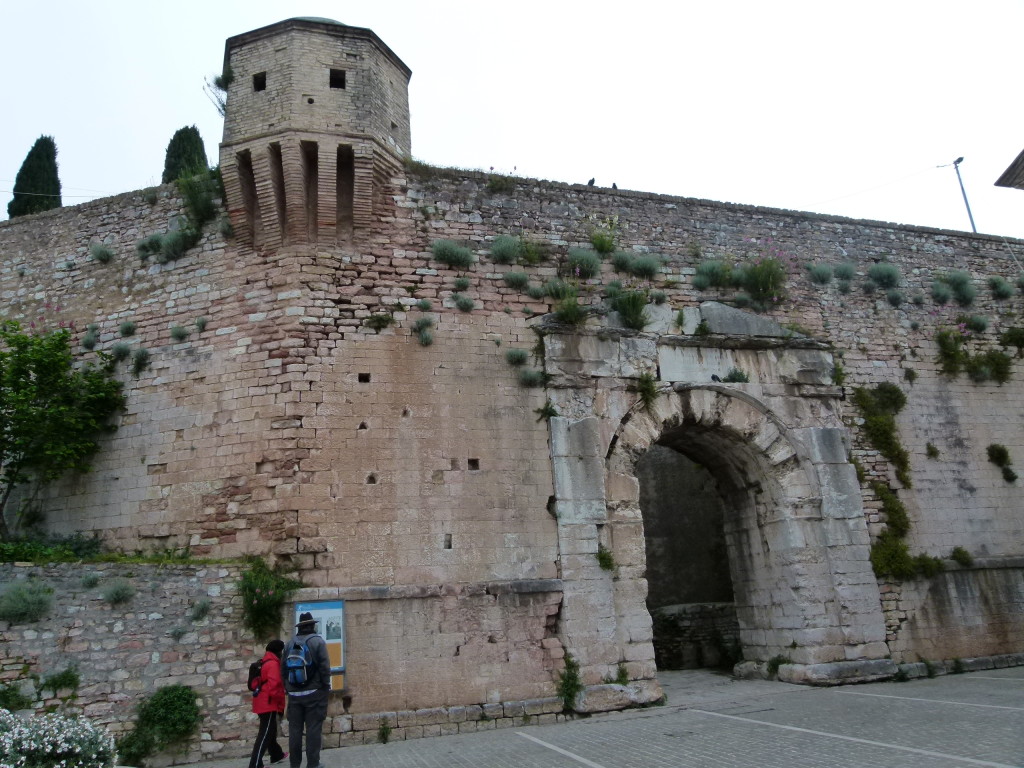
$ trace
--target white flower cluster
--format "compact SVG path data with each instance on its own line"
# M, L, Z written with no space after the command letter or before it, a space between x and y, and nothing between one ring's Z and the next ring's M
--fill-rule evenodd
M116 756L114 739L105 729L95 726L87 720L51 714L25 719L16 716L6 710L0 709L0 768L113 768Z

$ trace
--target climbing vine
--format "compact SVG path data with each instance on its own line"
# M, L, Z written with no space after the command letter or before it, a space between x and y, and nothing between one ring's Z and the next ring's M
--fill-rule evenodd
M873 389L855 388L852 399L864 419L863 431L870 444L892 463L896 471L897 478L905 488L913 487L910 472L909 454L899 439L895 417L906 404L906 396L899 387L891 383L883 382Z
M960 316L957 326L940 329L934 337L937 347L937 362L942 373L953 377L965 371L974 383L993 381L1001 385L1010 379L1013 358L1004 351L992 349L986 349L971 353L967 347L975 332L970 323L971 318ZM1010 329L1000 338L1004 346L1016 346L1024 341L1012 333L1021 329Z
M882 504L882 511L886 519L887 527L871 547L870 559L875 574L880 577L889 576L901 580L910 579L918 576L931 577L942 571L945 566L940 558L921 553L912 557L904 540L910 529L910 522L905 508L898 496L897 492L884 483L874 482L871 487Z

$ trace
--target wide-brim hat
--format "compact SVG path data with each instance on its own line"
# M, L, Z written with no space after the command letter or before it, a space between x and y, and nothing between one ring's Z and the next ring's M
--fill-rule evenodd
M305 612L300 615L299 620L295 626L298 627L311 624L315 625L318 620L314 618L310 612Z

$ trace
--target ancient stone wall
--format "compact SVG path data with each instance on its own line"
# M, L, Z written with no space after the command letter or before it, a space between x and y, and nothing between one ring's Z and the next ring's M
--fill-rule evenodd
M673 308L708 298L729 298L733 291L693 291L690 280L697 265L709 258L747 260L775 254L789 263L788 299L768 315L832 344L845 374L845 391L890 381L908 393L908 404L898 418L901 440L909 452L914 488L899 490L913 524L908 539L911 551L946 558L957 545L980 557L1012 558L1024 548L1024 532L1015 510L1017 492L986 459L987 444L1005 444L1012 456L1024 455L1019 359L1013 363L1013 379L1005 385L942 375L936 358L935 332L957 325L963 314L985 316L989 327L970 341L972 349L999 348L997 337L1007 328L1020 327L1021 291L1005 301L994 297L987 280L998 276L1020 285L1022 245L1002 238L652 195L577 187L522 180L511 194L487 193L489 177L465 174L456 194L444 176L410 190L408 206L417 205L412 217L434 235L465 240L483 249L494 231L520 233L550 244L557 250L587 245L589 232L597 225L616 224L620 247L661 254L667 259L662 288ZM891 467L859 434L860 416L849 402L841 415L854 432L853 455L867 472L864 501L871 533L875 536L884 528L879 503L866 484L876 478L898 487ZM955 269L969 272L978 295L971 307L935 303L930 292L936 278ZM888 639L898 649L901 626L936 590L903 604L898 583L885 584ZM864 291L870 266L885 261L900 268L899 306L893 307L885 290ZM850 292L842 293L836 280L827 286L815 285L805 268L815 263L856 265ZM931 649L946 658L972 653L957 639ZM1024 645L1023 621L1014 619L1009 646ZM1006 618L996 609L983 603L978 608L995 622ZM628 279L606 268L601 280ZM939 449L938 458L929 458L928 443ZM896 653L897 660L914 660L911 653Z
M39 497L48 525L57 532L94 531L123 548L190 547L195 555L271 554L299 566L311 586L326 589L436 585L438 592L381 602L380 611L398 628L406 611L440 617L448 603L474 607L492 588L457 586L560 577L593 561L594 532L571 534L548 513L554 491L548 426L536 414L550 393L522 387L504 357L508 347L533 348L536 317L554 304L506 285L505 273L525 270L534 287L555 276L567 248L585 245L594 226L614 226L621 248L663 255L664 271L651 285L667 294L656 336L675 335L674 313L732 293L696 292L691 283L695 268L707 258L752 259L777 252L789 265L788 298L766 314L830 343L847 376L820 420L853 428L853 453L868 474L898 487L890 467L858 432L859 415L842 395L886 380L909 394L899 425L915 488L898 490L911 515L910 551L945 557L957 545L976 555L977 566L927 582L881 584L890 647L897 660L911 660L918 647L947 658L970 655L965 640L940 631L936 611L951 598L935 584L952 584L972 605L962 613L1001 622L1005 651L1024 644L1021 615L1007 617L984 597L987 579L1012 585L1024 539L1015 490L984 457L986 444L998 441L1023 462L1021 362L1003 387L939 374L933 334L966 310L932 302L929 287L937 274L958 268L970 271L979 290L972 312L989 318L982 345L1019 321L1020 297L997 302L985 286L989 275L1015 281L1018 243L990 237L529 180L514 180L512 192L495 192L487 174L446 173L396 180L377 202L372 224L346 245L297 246L259 253L208 231L199 246L171 264L142 263L133 249L138 238L174 227L182 211L173 187L160 187L153 205L139 192L0 224L0 292L7 318L98 324L101 351L118 341L123 320L136 322L130 344L151 350L151 366L137 375L122 367L129 407L87 476L70 479ZM531 667L528 681L515 681L501 658L490 671L524 698L553 691L552 675L564 638L546 634L554 586L518 606L534 622L529 639L507 636ZM363 692L351 705L361 715L433 700L438 689L424 662L406 688L394 688L409 657L402 643L390 642L386 656L351 656L352 669L378 664L381 691ZM649 621L622 629L635 640L602 639L588 682L616 672L612 649L634 647L633 672L648 675ZM536 266L496 265L489 257L489 245L498 234L521 234L545 246L549 257ZM738 350L692 361L680 352L663 357L677 382L733 363L753 370L761 352ZM861 290L869 266L884 259L898 266L904 302L893 308L883 293ZM632 570L615 582L598 572L581 587L641 593L643 549L626 535ZM849 293L811 282L804 267L813 262L855 263L858 274ZM465 242L475 251L477 263L461 272L438 265L429 252L435 237ZM648 283L614 273L607 261L599 278L581 281L582 301L595 304L608 281ZM622 415L633 401L620 367L607 411ZM881 532L880 504L864 483L863 500L869 532ZM479 701L479 685L452 682L445 695L467 704ZM433 345L422 346L411 326L422 317L434 319ZM88 259L88 245L105 241L116 254L106 266ZM493 607L507 631L520 614L495 597ZM451 651L474 643L442 642L441 632L426 644ZM377 332L366 321L384 313L395 321ZM472 312L455 308L456 292L474 299ZM184 343L169 337L174 324L191 331ZM798 383L771 390L784 402ZM596 329L587 343L603 344ZM762 363L774 378L779 365Z
M1024 571L1021 558L980 559L968 569L951 563L946 572L930 579L903 583L899 592L883 588L882 594L883 604L890 603L890 612L899 622L890 645L894 658L907 662L922 660L946 660L996 656L1021 649L1021 617L1024 612Z
M0 564L0 581L6 586L31 579L52 589L52 609L39 623L0 624L0 683L19 687L30 695L36 690L29 680L32 674L44 678L75 666L81 681L79 689L56 692L65 702L37 701L37 707L55 703L70 714L80 713L119 736L132 728L136 705L164 684L188 685L198 693L203 720L200 730L180 753L159 756L155 765L211 759L233 745L235 755L251 735L254 722L245 688L248 664L255 657L252 641L243 637L237 588L238 565L177 566L78 564L42 566ZM112 604L103 596L116 584L126 584L134 594L124 603Z
M0 685L14 686L34 700L34 709L57 708L69 714L81 714L119 736L131 729L137 705L158 688L173 684L188 685L197 692L204 721L190 742L151 759L155 766L248 755L257 724L245 686L249 663L262 655L262 647L242 625L238 583L243 565L163 565L135 564L0 565L2 587L31 580L52 590L52 609L40 622L0 623ZM554 721L562 702L550 695L551 666L561 658L560 646L552 636L560 600L558 580L470 585L455 589L299 590L299 600L346 599L351 674L346 679L348 697L332 696L324 746L376 742L382 721L391 725L393 740ZM77 689L42 690L38 681L72 667L81 680ZM115 605L106 598L111 586L126 584L133 594ZM424 688L435 691L431 707L424 707Z

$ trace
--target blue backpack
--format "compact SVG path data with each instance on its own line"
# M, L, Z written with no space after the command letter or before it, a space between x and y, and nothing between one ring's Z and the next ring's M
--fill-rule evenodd
M313 675L313 661L307 643L296 639L291 642L285 657L285 666L287 681L294 686L302 687L309 683Z

